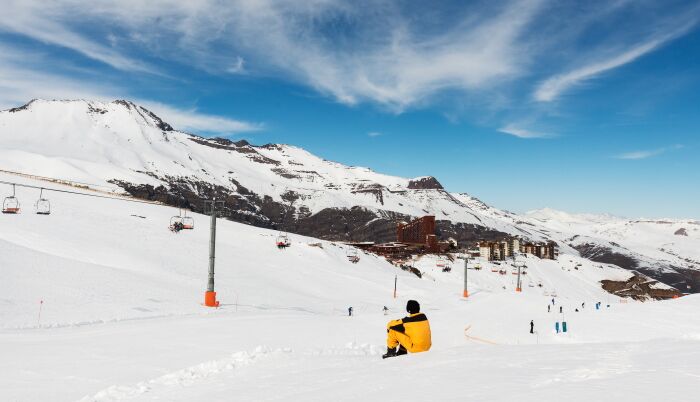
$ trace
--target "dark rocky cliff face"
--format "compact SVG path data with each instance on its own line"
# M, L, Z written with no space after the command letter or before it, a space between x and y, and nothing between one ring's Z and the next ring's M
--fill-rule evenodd
M611 264L633 271L639 272L645 275L675 288L682 292L692 293L696 293L700 292L700 271L671 265L661 265L652 267L643 265L633 256L616 252L611 248L603 245L587 243L579 245L571 245L584 257L596 262Z
M425 177L417 179L410 180L408 186L409 189L438 189L442 191L443 187L438 181L438 180L433 177L429 176L430 177Z
M237 187L236 193L232 193L229 189L203 182L192 182L183 178L158 178L169 182L170 190L164 186L154 187L150 185L128 183L116 180L112 181L136 198L161 202L168 205L185 208L198 213L205 213L203 199L214 199L224 200L223 217L238 222L265 228L285 231L334 241L361 241L388 242L396 240L396 227L397 223L415 218L401 213L383 210L375 211L360 207L346 208L326 208L313 215L305 207L298 208L291 205L299 196L291 190L282 196L289 204L280 203L267 196L261 197L231 179L232 184ZM455 239L462 246L480 239L494 240L503 238L509 235L482 226L444 221L437 221L436 234L439 240Z

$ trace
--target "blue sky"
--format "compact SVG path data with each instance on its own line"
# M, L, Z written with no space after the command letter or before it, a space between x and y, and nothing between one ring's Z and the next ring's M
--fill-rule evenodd
M256 144L271 142L295 144L325 158L405 177L434 175L451 191L467 192L495 206L517 212L548 206L573 212L611 213L631 217L700 217L700 1L546 1L416 2L315 0L305 1L104 1L100 2L5 0L0 18L0 109L23 104L33 98L131 99L153 110L176 127L194 133L247 139Z

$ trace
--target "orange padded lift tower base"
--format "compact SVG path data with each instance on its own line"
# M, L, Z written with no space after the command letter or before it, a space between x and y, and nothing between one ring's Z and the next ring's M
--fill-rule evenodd
M464 298L468 298L469 296L469 292L466 290L463 291L463 296Z
M515 292L522 292L522 290L523 289L519 288L514 289L517 291Z
M216 292L214 291L208 291L206 292L205 293L205 306L212 307L219 307L219 301L216 300Z

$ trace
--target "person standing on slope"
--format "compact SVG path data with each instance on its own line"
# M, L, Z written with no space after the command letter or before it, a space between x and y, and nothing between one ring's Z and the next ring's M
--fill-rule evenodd
M534 334L534 320L531 320L530 325L530 334Z
M431 348L431 332L429 323L426 315L420 312L420 306L418 302L414 300L408 300L406 308L409 315L403 319L390 321L387 325L387 353L382 356L384 358L407 354L407 352L415 353L427 351Z

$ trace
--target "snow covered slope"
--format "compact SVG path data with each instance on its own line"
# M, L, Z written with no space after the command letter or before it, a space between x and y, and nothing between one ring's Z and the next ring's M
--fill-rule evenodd
M54 210L50 216L33 215L30 203L39 196L35 189L17 188L17 195L26 210L17 215L0 215L0 370L3 374L0 401L135 401L276 400L513 400L545 400L564 395L569 400L621 400L620 396L644 391L644 397L681 399L694 389L700 370L698 351L700 328L696 313L700 301L694 296L666 302L626 302L601 290L600 279L628 279L629 271L573 256L555 262L526 257L523 293L516 293L512 267L476 260L482 269L469 269L470 299L462 300L463 270L458 259L451 272L441 272L435 256L425 256L415 263L424 274L422 279L398 269L379 258L364 254L356 265L347 261L345 245L291 234L292 246L284 251L275 248L276 231L220 220L218 228L216 289L222 304L218 310L201 306L206 281L208 240L208 218L194 213L195 229L175 234L166 230L173 207L48 192ZM381 361L387 319L404 316L403 307L408 299L418 299L431 322L434 348L428 353ZM64 189L68 187L0 173L0 180ZM554 323L565 319L569 325L567 334L555 334ZM392 298L394 278L398 277L398 299ZM528 334L530 319L534 321L537 334ZM355 317L347 317L348 306L354 306ZM496 268L508 270L505 276L492 271ZM389 306L389 317L382 314L382 306ZM603 309L594 309L595 302L603 302ZM551 313L546 307L555 298Z

